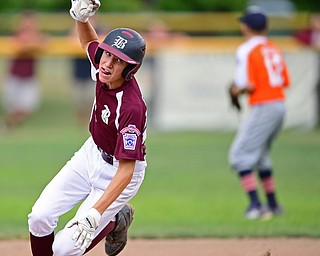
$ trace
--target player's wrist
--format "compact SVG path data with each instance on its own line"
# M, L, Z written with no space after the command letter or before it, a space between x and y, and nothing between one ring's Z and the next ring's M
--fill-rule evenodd
M240 94L240 88L239 88L235 85L234 84L230 87L230 91L232 95L237 96Z
M94 222L93 224L95 229L98 227L102 216L98 210L94 208L90 208L88 212L88 215L91 216Z
M84 19L85 18L80 18L76 13L74 9L71 8L69 11L70 16L76 21L83 23L87 23L89 19L89 17Z

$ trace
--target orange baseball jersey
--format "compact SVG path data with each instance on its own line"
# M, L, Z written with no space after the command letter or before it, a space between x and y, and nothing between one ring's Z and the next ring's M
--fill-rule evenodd
M249 86L253 87L254 91L249 96L249 104L252 105L274 101L284 100L285 97L283 88L289 86L289 76L286 64L279 48L264 36L254 36L239 47L237 51L237 66L236 70L235 83L240 89Z

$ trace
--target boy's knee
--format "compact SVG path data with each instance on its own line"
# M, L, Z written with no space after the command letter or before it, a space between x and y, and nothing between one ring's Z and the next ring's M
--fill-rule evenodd
M33 210L28 216L28 220L29 230L33 235L38 236L45 236L52 233L53 232L56 225L57 221L52 218L49 218L47 213L45 211Z
M59 231L55 237L55 239L53 245L53 251L55 256L63 256L67 255L70 256L74 256L83 255L84 251L82 251L79 247L75 247L75 242L76 241L72 240L72 236L75 230L75 228L64 228L63 230Z

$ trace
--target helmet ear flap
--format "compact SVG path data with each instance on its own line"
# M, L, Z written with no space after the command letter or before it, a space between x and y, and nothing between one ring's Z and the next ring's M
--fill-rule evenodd
M136 65L132 64L130 64L123 70L122 75L122 76L126 81L130 80L137 71L140 68L141 64Z
M99 47L98 47L95 54L94 62L97 64L101 63L100 62L101 57L103 53L103 50Z

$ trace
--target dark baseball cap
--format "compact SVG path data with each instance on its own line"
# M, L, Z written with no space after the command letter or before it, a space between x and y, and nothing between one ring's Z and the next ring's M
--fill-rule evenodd
M241 22L245 24L250 28L257 31L261 31L267 28L268 24L268 20L266 15L260 6L251 6L249 7L248 7L243 15L239 18L240 22Z

